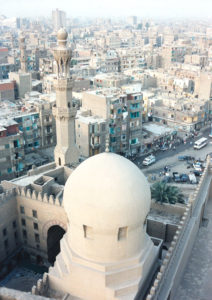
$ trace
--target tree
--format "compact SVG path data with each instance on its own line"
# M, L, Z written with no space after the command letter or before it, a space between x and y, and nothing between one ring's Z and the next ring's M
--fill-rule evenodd
M179 203L184 203L184 196L181 192L180 189L174 186L167 185L166 183L160 181L155 183L151 186L151 195L153 199L157 202L163 203L167 203L174 204L178 202Z

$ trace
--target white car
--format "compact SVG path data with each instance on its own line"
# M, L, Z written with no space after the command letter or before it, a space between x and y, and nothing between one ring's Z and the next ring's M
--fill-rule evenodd
M155 156L151 155L147 157L146 157L143 162L142 164L145 166L147 166L153 164L156 160Z

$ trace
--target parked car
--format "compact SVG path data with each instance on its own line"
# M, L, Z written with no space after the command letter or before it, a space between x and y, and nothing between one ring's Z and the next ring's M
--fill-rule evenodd
M189 176L189 180L191 184L196 184L197 182L197 181L196 177L194 173L191 173L187 176Z
M186 174L181 174L180 177L181 182L189 182L189 176Z
M174 182L180 182L181 180L180 176L178 172L173 172L172 174L173 176L172 177Z
M195 176L201 176L202 174L202 172L200 171L194 170L193 172Z
M193 164L193 168L197 171L202 172L203 171L203 167L201 162L196 162Z
M145 166L147 166L152 164L157 161L156 160L155 156L151 155L147 157L146 157L143 162L142 164Z
M181 161L188 161L196 159L195 158L191 156L185 155L181 155L183 156L178 156L178 160Z

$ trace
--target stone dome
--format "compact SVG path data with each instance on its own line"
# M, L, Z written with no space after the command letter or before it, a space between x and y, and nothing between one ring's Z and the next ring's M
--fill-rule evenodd
M112 153L103 153L94 156L81 163L70 176L65 184L63 201L65 210L69 220L69 239L71 248L79 255L92 260L105 262L130 257L139 253L144 245L145 235L144 224L148 213L150 209L151 197L149 185L145 177L138 167L126 158Z
M21 43L24 43L25 42L25 38L22 34L22 37L21 35L19 39Z
M60 40L67 40L68 36L68 34L66 30L64 29L66 28L63 28L59 29L59 30L57 34L57 39Z

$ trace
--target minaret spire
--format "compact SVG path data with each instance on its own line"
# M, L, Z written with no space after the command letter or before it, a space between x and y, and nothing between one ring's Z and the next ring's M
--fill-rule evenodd
M21 33L19 39L20 55L21 71L21 72L26 73L27 71L27 64L26 51L25 38L23 34L24 33Z
M53 108L53 113L56 120L56 124L57 144L55 148L55 161L57 165L70 165L74 163L78 162L79 154L78 148L75 143L75 118L77 111L72 102L72 95L73 81L70 75L69 67L71 58L71 49L66 47L67 42L68 34L64 28L61 28L58 32L57 36L58 42L58 46L54 50L54 56L57 66L57 77L54 82L54 86L56 91L56 107Z

